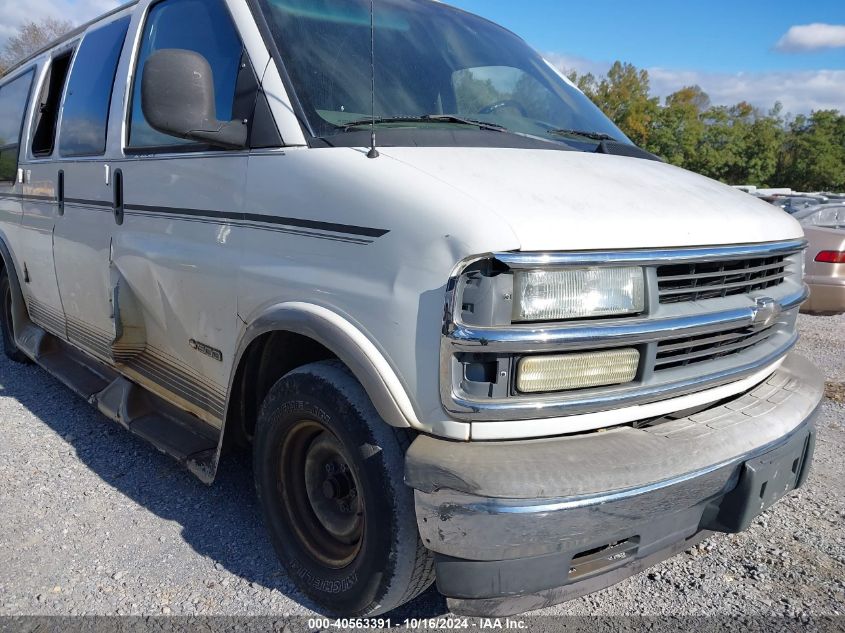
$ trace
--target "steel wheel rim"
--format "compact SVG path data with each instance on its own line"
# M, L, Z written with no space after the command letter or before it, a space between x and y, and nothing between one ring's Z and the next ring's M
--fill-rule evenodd
M360 494L360 485L340 442L334 434L321 423L309 419L297 422L287 434L282 444L279 474L279 487L282 507L288 524L309 556L321 565L334 569L342 569L353 562L361 550L365 527L363 499Z

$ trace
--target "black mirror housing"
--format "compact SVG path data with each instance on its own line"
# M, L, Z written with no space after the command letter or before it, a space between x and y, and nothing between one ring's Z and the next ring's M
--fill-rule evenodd
M142 111L149 124L157 131L176 137L229 148L243 149L247 147L248 127L241 121L219 121L216 117L215 93L212 69L205 57L193 51L178 49L162 49L149 56L144 66L141 90Z

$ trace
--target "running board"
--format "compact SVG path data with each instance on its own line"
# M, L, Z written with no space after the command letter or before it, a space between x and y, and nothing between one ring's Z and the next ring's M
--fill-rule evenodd
M220 431L192 415L181 410L110 368L35 325L30 323L25 328L18 340L20 346L36 363L94 406L104 415L151 444L160 451L174 458L207 485L212 483Z

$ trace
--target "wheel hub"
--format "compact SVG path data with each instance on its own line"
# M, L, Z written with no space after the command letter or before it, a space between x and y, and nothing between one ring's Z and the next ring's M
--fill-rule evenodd
M322 526L335 538L343 543L352 544L360 537L360 515L357 488L342 453L342 449L336 437L324 431L311 442L305 460L305 478L307 495L313 511Z
M323 494L327 499L336 500L342 499L348 495L354 488L354 483L349 480L349 477L333 475L326 478L322 485L322 490Z
M334 434L317 422L300 422L288 435L283 446L281 487L289 521L300 541L317 561L330 567L341 568L351 563L360 550L364 527L363 502L359 495L359 486L347 460L343 446Z

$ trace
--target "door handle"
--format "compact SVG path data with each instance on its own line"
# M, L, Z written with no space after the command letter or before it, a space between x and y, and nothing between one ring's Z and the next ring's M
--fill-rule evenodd
M122 225L124 220L124 200L123 181L122 170L116 169L113 174L113 192L114 196L113 205L113 210L115 221L117 225Z
M65 190L64 171L59 169L57 179L57 208L59 216L63 216L65 209Z

